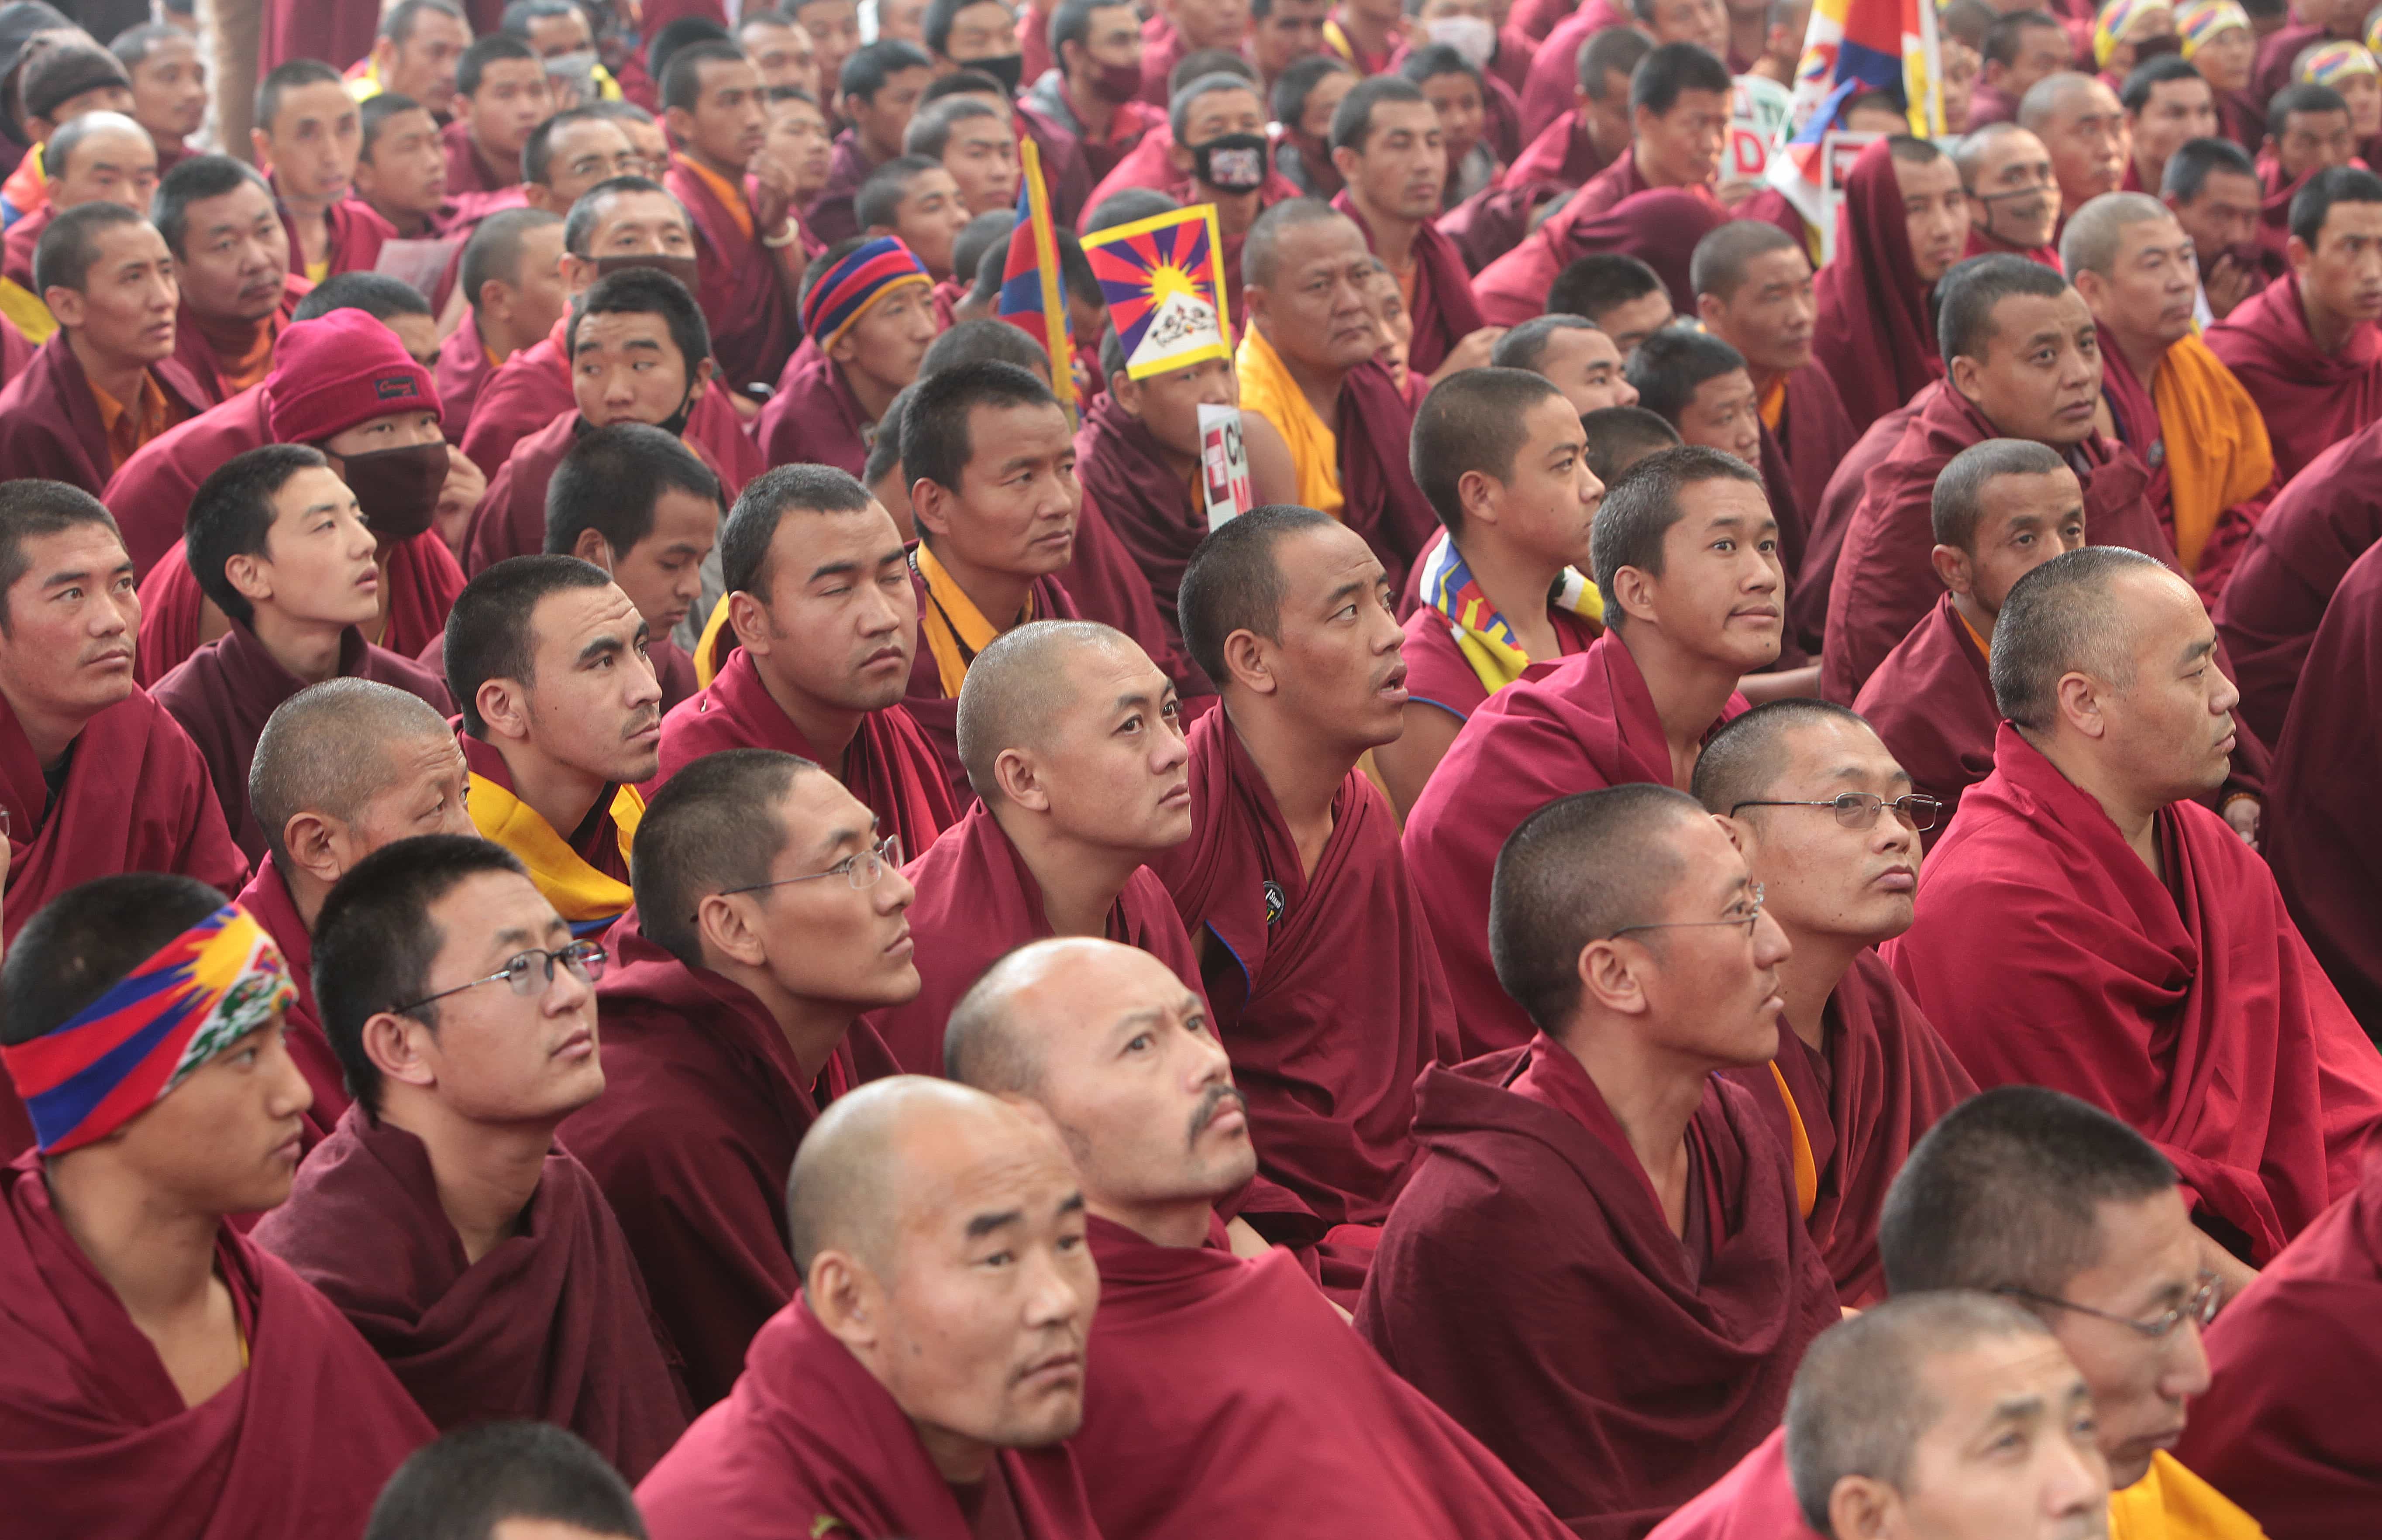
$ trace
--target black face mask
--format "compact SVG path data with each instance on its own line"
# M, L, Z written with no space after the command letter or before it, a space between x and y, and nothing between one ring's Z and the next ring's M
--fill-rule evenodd
M1269 141L1260 134L1238 133L1219 136L1191 148L1196 179L1223 193L1246 193L1256 191L1266 183L1269 168Z
M999 81L1007 94L1014 98L1022 84L1023 60L1022 54L1013 54L967 61L961 67L984 73Z
M627 269L644 268L666 273L678 280L691 294L695 292L698 276L697 259L691 255L682 256L656 253L652 254L621 254L599 256L595 260L598 276Z
M344 479L356 497L362 516L377 540L390 544L420 535L430 528L449 467L448 446L441 440L433 443L377 450L344 457Z

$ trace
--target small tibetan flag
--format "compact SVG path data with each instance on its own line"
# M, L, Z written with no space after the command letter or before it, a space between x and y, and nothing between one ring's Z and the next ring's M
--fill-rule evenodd
M1073 430L1076 417L1066 303L1063 297L1060 254L1048 195L1039 163L1038 147L1030 137L1021 136L1023 169L1015 225L1007 256L998 304L998 315L1021 326L1045 346L1051 363L1052 384Z
M1099 232L1082 238L1085 251L1102 287L1109 312L1123 349L1128 375L1136 381L1213 358L1229 358L1233 348L1225 293L1218 268L1221 241L1215 206L1203 203Z

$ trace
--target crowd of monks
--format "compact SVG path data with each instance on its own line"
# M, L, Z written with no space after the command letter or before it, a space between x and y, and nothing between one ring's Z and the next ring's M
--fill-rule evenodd
M1918 138L1891 92L1831 98L1857 145L1818 220L1724 153L1745 80L1794 81L1805 0L219 0L183 8L0 4L0 1531L31 1540L1158 1540L1211 1534L1562 1540L2340 1540L2382 1520L2382 28L2347 0L1951 0L1939 16L1947 136ZM1027 211L1048 206L1059 274L1029 273Z

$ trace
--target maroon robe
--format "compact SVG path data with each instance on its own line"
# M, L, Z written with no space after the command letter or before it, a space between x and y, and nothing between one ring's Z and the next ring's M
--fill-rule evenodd
M197 1407L187 1405L151 1341L73 1239L53 1204L38 1158L28 1155L6 1171L0 1214L0 1470L11 1534L25 1536L179 1536L203 1540L315 1540L360 1534L383 1483L435 1430L340 1313L282 1263L224 1226L217 1230L215 1272L228 1289L247 1357L241 1373Z
M544 551L546 529L546 491L555 472L581 435L583 421L574 403L539 431L520 441L489 483L465 531L463 569L473 577L502 559ZM743 452L728 464L715 459L707 444L691 434L681 441L719 478L723 501L731 506L750 476L758 474L758 451L739 434Z
M654 1540L780 1540L789 1535L847 1534L855 1540L1099 1540L1074 1456L1064 1441L1036 1449L998 1449L993 1473L974 1497L975 1515L938 1473L910 1420L883 1387L797 1300L777 1314L754 1339L750 1364L726 1402L704 1415L637 1489L638 1504Z
M1898 407L1860 432L1853 446L1829 475L1816 509L1811 514L1802 568L1789 579L1786 609L1786 622L1796 635L1823 635L1835 572L1854 512L1860 505L1869 471L1894 451L1913 411L1909 406Z
M1216 688L1188 654L1176 630L1166 623L1160 609L1158 591L1132 551L1115 532L1088 485L1081 500L1070 562L1054 575L1083 618L1104 623L1130 637L1175 685L1184 705L1184 727L1213 702ZM1169 589L1165 595L1171 602L1176 595Z
M1455 1004L1462 1050L1469 1056L1520 1045L1536 1032L1529 1017L1501 988L1487 946L1491 884L1496 856L1513 829L1548 802L1576 792L1633 783L1674 784L1668 740L1643 678L1620 636L1609 632L1579 654L1536 665L1475 711L1408 813L1403 837L1408 872L1418 890L1430 895L1432 926ZM1743 697L1733 694L1714 727L1748 708Z
M696 294L710 330L713 351L722 375L731 388L777 382L801 336L786 296L777 252L760 243L765 230L746 235L706 178L675 161L663 180L688 211L694 227L698 273Z
M2000 719L1986 661L1947 592L1886 657L1860 691L1854 704L1913 782L1913 788L1944 803L1933 840L1949 827L1963 793L1993 772L1995 741Z
M2292 81L2294 66L2299 54L2310 46L2328 40L2327 29L2292 18L2279 29L2260 38L2249 90L2258 102L2270 102L2275 94ZM2353 28L2349 41L2363 41Z
M379 647L400 657L415 657L442 635L447 615L466 582L460 568L434 531L426 531L398 544L391 553L383 579L388 586L388 619ZM169 547L138 591L142 608L135 677L148 683L157 683L199 648L203 597L188 566L184 547L178 543Z
M448 166L446 191L450 198L460 193L485 193L497 191L521 182L521 165L499 166L488 159L470 135L467 124L460 120L448 123L440 132Z
M544 340L518 350L493 372L480 394L461 448L492 482L517 443L550 424L559 414L576 406L564 336L570 322L567 311ZM690 412L683 437L702 445L708 463L737 467L745 481L767 468L719 379L711 382Z
M827 1103L860 1083L897 1072L891 1058L866 1022L854 1022L816 1079L804 1077L786 1036L753 995L717 972L682 964L642 935L632 911L605 938L614 959L597 991L608 1085L606 1094L568 1119L559 1137L601 1185L641 1268L655 1313L683 1361L685 1385L698 1409L727 1396L755 1332L800 1289L786 1231L785 1190L796 1148Z
M1189 730L1193 837L1149 860L1186 927L1203 934L1203 981L1215 1033L1231 1057L1264 1173L1330 1223L1377 1224L1387 1216L1414 1155L1410 1138L1416 1078L1430 1065L1455 1057L1455 1011L1418 897L1405 870L1394 813L1362 770L1351 769L1333 798L1332 832L1309 874L1261 770L1231 724L1228 708L1211 711Z
M902 703L935 749L943 766L953 807L965 811L976 798L958 753L956 739L957 698L944 695L939 670L925 636L925 618L933 602L913 557L911 574L921 619L910 682ZM1085 617L1057 576L1046 576L1032 582L1029 600L1035 619L1077 619Z
M875 423L867 418L842 369L806 337L789 358L771 399L764 405L753 431L767 466L805 462L832 466L857 477L863 476Z
M66 483L98 496L117 470L99 403L63 328L34 352L29 365L0 388L0 465L10 478L39 478ZM166 403L169 424L193 419L207 409L206 393L180 364L169 357L150 366L146 374L159 385Z
M289 1199L260 1222L253 1238L338 1306L441 1431L488 1421L535 1420L569 1428L632 1480L643 1475L685 1429L688 1413L626 1241L593 1176L559 1143L548 1150L534 1193L509 1235L475 1262L470 1261L440 1202L429 1152L418 1136L353 1106L300 1170Z
M1831 375L1816 361L1786 373L1786 395L1774 437L1790 471L1797 505L1803 522L1803 542L1799 561L1809 561L1811 545L1830 480L1858 444L1861 432L1854 426ZM1803 569L1799 565L1786 568L1791 577ZM1816 624L1810 633L1816 638L1820 629Z
M1154 11L1142 23L1143 47L1141 56L1142 92L1139 99L1163 111L1170 106L1169 80L1173 68L1191 50L1188 42L1183 38L1164 11Z
M1601 31L1633 24L1626 8L1608 0L1587 0L1569 15L1560 19L1545 34L1530 63L1521 92L1519 128L1525 139L1535 138L1547 124L1577 106L1578 58L1580 48Z
M384 244L398 238L398 231L387 219L360 199L350 196L332 203L325 211L327 277L340 273L374 271ZM279 210L288 238L292 267L302 273L306 267L301 241L295 219L285 205Z
M1398 388L1383 363L1370 359L1347 373L1342 385L1335 432L1338 467L1344 499L1341 520L1364 538L1382 566L1394 592L1403 592L1409 569L1438 526L1437 518L1414 480L1407 453L1416 407Z
M1889 145L1883 141L1863 148L1848 175L1838 210L1835 259L1820 271L1815 288L1819 320L1814 334L1814 361L1836 385L1850 425L1859 432L1913 398L1925 385L1946 373L1936 338L1933 286L1922 284L1917 272Z
M1724 1473L1777 1425L1801 1351L1841 1314L1825 1261L1796 1215L1792 1167L1752 1097L1739 1086L1712 1078L1688 1127L1690 1241L1672 1232L1651 1184L1594 1082L1569 1051L1540 1033L1520 1046L1425 1076L1415 1133L1425 1153L1389 1221L1356 1323L1394 1368L1487 1445L1584 1540L1634 1538Z
M1972 132L1995 123L2016 121L2019 100L1998 85L1987 84L1981 78L1971 89L1967 131Z
M2098 327L2103 365L2103 397L2119 438L2149 470L2145 495L2173 546L2174 524L2171 483L2165 446L2165 432L2149 382L2138 379L2113 335L2106 326ZM2214 608L2243 548L2280 483L2278 479L2251 498L2220 510L2216 524L2204 538L2194 569L2187 574L2205 604Z
M1530 1536L1566 1540L1569 1533L1471 1434L1383 1364L1338 1318L1288 1254L1245 1260L1232 1254L1217 1224L1204 1247L1161 1246L1095 1215L1087 1226L1101 1281L1100 1309L1092 1327L1083 1430L1069 1442L1082 1462L1093 1511L1106 1534L1163 1540L1233 1534L1363 1534L1376 1540Z
M1410 702L1440 707L1460 721L1467 720L1491 695L1455 642L1445 618L1432 608L1418 606L1409 613L1404 624L1406 642L1403 655L1408 668L1406 682ZM1603 631L1596 621L1565 611L1550 611L1549 617L1561 648L1559 658L1538 660L1550 664L1586 650Z
M286 1046L313 1094L313 1103L302 1116L301 1145L309 1153L328 1136L350 1104L343 1069L320 1024L320 1013L313 986L311 934L279 870L269 854L234 900L274 938L287 963L298 998L285 1012Z
M1074 225L1088 212L1087 200L1095 180L1079 137L1025 97L1013 97L1012 105L1018 132L1036 142L1048 189L1052 219L1059 225Z
M1096 501L1105 524L1143 576L1171 649L1182 648L1177 599L1181 581L1194 549L1209 531L1205 508L1190 480L1177 472L1144 423L1125 411L1111 394L1103 391L1086 414L1075 439L1077 471L1088 504Z
M908 914L923 990L914 1001L877 1011L868 1019L904 1072L941 1074L944 1033L952 1008L991 964L1017 947L1052 935L1038 884L1011 840L979 801L924 854L912 861L903 873L918 890ZM1163 884L1147 866L1137 868L1108 912L1106 938L1147 950L1165 963L1195 992L1200 985L1200 969L1185 929Z
M1513 187L1537 182L1578 189L1603 170L1607 163L1597 149L1579 111L1576 106L1551 122L1525 145L1503 174L1503 185Z
M244 388L229 384L223 373L223 361L186 299L178 311L176 320L176 344L173 357L200 386L209 406L226 401ZM313 286L301 272L292 272L286 276L283 301L267 322L276 336L289 324L295 305Z
M442 341L434 372L434 381L442 407L442 431L449 444L461 445L479 395L497 367L477 328L475 312L467 306L457 327Z
M105 483L100 496L114 516L137 578L144 581L167 552L180 548L188 508L200 484L217 468L238 454L275 442L269 427L269 401L261 385L207 409L142 446Z
M875 167L858 143L857 128L846 128L836 134L832 142L828 181L802 215L803 226L830 245L860 233L854 208L854 194Z
M1847 1307L1864 1307L1883 1298L1886 1289L1877 1246L1878 1219L1890 1184L1915 1143L1942 1116L1976 1091L1975 1083L1874 950L1860 953L1826 1003L1822 1050L1812 1051L1781 1015L1775 1074L1770 1065L1725 1071L1750 1094L1765 1116L1781 1148L1791 1149L1798 1120L1811 1154L1819 1182L1816 1204L1805 1221ZM1795 1120L1778 1094L1780 1075L1794 1097Z
M866 715L840 764L824 766L878 817L879 834L901 836L905 852L922 855L959 816L935 749L906 709L898 703ZM710 685L669 711L663 722L656 790L689 763L713 752L743 748L767 749L820 763L819 755L769 693L750 654L739 647L732 649Z
M164 677L153 691L154 699L182 725L204 758L231 837L252 862L264 859L269 833L257 820L249 802L249 776L258 739L275 709L309 686L276 660L249 626L235 621L224 635L196 650ZM456 708L443 677L411 659L367 643L357 627L349 627L341 637L338 677L368 679L406 691L430 704L442 717L453 715Z
M1471 289L1472 277L1454 242L1426 219L1416 231L1408 256L1416 270L1409 314L1413 334L1408 366L1416 375L1427 377L1435 373L1461 341L1485 324ZM1334 196L1331 206L1353 220L1365 236L1369 250L1376 249L1375 236L1346 189Z
M298 59L323 60L342 70L369 55L377 35L378 16L368 8L301 4L295 0L281 0L264 8L257 66L257 79L280 64Z
M1922 873L1914 927L1882 948L1888 962L1981 1086L2030 1082L2067 1091L2123 1118L2173 1160L2202 1219L2261 1266L2357 1179L2382 1114L2382 1060L2291 923L2267 867L2215 813L2190 802L2174 803L2155 815L2165 882L2136 854L2098 803L2006 723L1997 735L1995 773L1968 794L1959 825L1938 840Z
M2311 337L2295 275L2267 286L2208 330L2204 340L2253 398L2268 428L2278 482L2289 483L2322 451L2382 418L2382 329L2370 323L2359 324L2338 354L2319 351Z
M1702 237L1728 220L1728 214L1707 189L1653 188L1637 176L1631 153L1627 152L1504 255L1490 263L1475 280L1474 290L1488 324L1514 325L1544 312L1547 292L1568 263L1589 254L1617 252L1645 261L1663 279L1679 314L1693 314L1696 303L1688 267L1693 249Z

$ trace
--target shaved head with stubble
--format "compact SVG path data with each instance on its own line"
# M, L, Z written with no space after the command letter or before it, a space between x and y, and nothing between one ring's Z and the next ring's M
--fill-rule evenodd
M467 773L453 730L433 707L408 691L366 679L344 678L312 686L276 709L259 737L249 776L249 800L274 862L308 915L347 868L383 844L421 833L473 833L465 805ZM309 874L322 882L309 902Z

